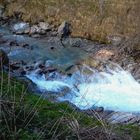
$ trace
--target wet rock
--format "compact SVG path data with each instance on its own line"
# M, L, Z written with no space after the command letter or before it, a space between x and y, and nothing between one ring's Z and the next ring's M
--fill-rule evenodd
M30 49L30 48L29 44L25 43L23 43L22 46L24 48Z
M104 108L102 107L96 107L95 110L97 112L103 112L104 110Z
M19 45L16 41L12 41L8 44L11 46L19 46Z
M30 30L30 35L33 34L39 33L41 31L40 27L36 26L38 25L33 25Z
M107 37L108 43L109 41L112 45L116 45L115 46L120 44L124 39L124 37L117 35L111 35Z
M30 28L29 23L23 22L19 22L21 23L18 23L14 25L12 30L13 30L14 33L19 34L24 34L25 32L25 30L29 30Z
M41 68L41 66L43 66L45 62L42 60L39 61L34 64L34 69ZM45 66L44 65L44 67L45 67Z
M4 13L4 8L5 10L4 6L0 5L0 18L2 18Z
M49 67L45 70L50 73L57 71L56 70L58 69L51 67Z
M54 31L49 34L53 37L57 36L57 31Z
M12 64L11 63L10 67L12 70L16 70L20 68L20 66Z
M31 37L36 38L40 38L40 35L38 34L31 34L30 33Z
M20 67L22 68L19 68L13 71L16 76L25 76L26 74L26 70L25 72L24 68Z
M115 112L109 116L108 117L108 121L114 124L118 123L121 124L138 124L140 121L140 116L137 115L132 113L117 112Z
M71 32L70 29L70 24L66 21L65 21L59 26L58 31L58 35L61 37L65 37L69 36Z
M51 29L49 24L45 22L40 22L38 25L41 30L48 31Z
M3 44L7 42L7 41L0 36L0 44Z
M21 66L21 62L11 62L10 65L10 69L13 70L18 70Z
M80 38L79 40L73 41L71 45L73 47L81 47L82 45L82 40Z
M25 70L28 72L29 71L33 71L34 70L34 66L32 66L28 65L30 66L25 66Z
M38 75L42 75L43 74L43 70L42 69L38 69L34 72Z
M78 66L74 65L69 66L66 70L65 70L68 76L69 75L70 75L77 71L78 71Z
M95 57L97 60L106 61L110 59L115 55L113 51L102 49L96 53Z
M47 60L45 63L45 67L47 68L53 65L54 63L55 62L51 60Z
M9 63L9 59L6 53L2 50L0 50L0 65L8 65Z
M24 31L24 34L29 34L30 32L30 28L26 28Z
M22 76L26 75L26 71L23 69L21 69L20 72Z
M93 68L96 68L100 65L100 61L97 59L90 57L89 57L83 61L80 62L81 65L86 65Z

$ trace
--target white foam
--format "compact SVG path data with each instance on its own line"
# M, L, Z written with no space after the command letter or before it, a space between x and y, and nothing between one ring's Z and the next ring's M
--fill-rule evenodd
M29 24L28 23L20 22L22 23L18 23L14 25L14 30L16 31L22 29L26 28L24 27L29 27Z
M76 105L78 107L82 109L88 109L94 106L101 106L105 108L105 109L118 111L129 112L140 112L140 85L131 75L131 74L121 69L121 70L117 71L101 72L97 72L94 74L90 75L88 80L87 81L87 76L82 74L80 77L79 73L73 74L74 75L70 78L66 78L62 80L54 79L56 81L46 81L44 77L44 79L37 78L34 74L33 76L28 76L37 86L43 89L51 91L60 91L60 89L66 86L71 88L72 89L72 93L76 92L76 97L74 93L72 98L59 98L62 100L68 100L72 103ZM74 90L74 88L76 83L78 91Z
M61 92L61 89L65 87L69 87L69 85L60 81L55 80L53 81L46 81L44 76L39 77L34 73L27 75L27 79L28 78L34 82L39 88L41 91L48 91L57 92Z

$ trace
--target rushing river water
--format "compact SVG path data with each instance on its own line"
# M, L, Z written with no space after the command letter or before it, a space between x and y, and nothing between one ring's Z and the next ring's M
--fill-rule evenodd
M59 94L57 99L60 101L68 101L74 104L81 109L89 109L96 106L100 107L104 107L106 110L110 110L126 112L140 112L140 84L134 79L130 73L117 66L113 69L107 66L106 70L100 71L96 69L92 68L87 65L83 65L82 68L77 70L72 73L72 75L62 74L58 72L53 72L48 75L41 75L37 74L36 69L30 72L25 76L38 86L37 87L46 95L48 93L45 91L50 91L54 94ZM4 30L0 31L4 35L4 39L12 41L12 40L16 41L21 44L26 42L30 48L25 48L18 46L14 46L10 47L5 44L0 44L0 48L7 52L9 57L13 61L22 60L32 65L34 61L44 60L43 61L49 60L53 62L55 66L58 66L64 69L72 65L75 65L75 62L87 57L86 53L78 48L73 48L69 47L65 48L62 47L59 40L57 38L52 37L44 39L36 39L28 37L11 35ZM91 72L89 73L84 73L85 69ZM53 46L53 50L49 49ZM93 47L94 49L94 45L90 43ZM64 94L59 96L59 95L60 93ZM70 39L73 41L74 39Z
M69 89L65 96L61 97L58 98L58 100L62 101L66 100L74 104L81 109L89 109L95 106L101 106L105 108L106 110L110 110L126 112L140 112L140 84L136 81L135 80L129 72L124 71L124 70L119 68L119 69L112 70L108 69L107 71L103 72L99 72L86 66L86 68L91 70L93 73L89 75L84 74L80 71L78 71L72 74L72 76L62 76L58 73L56 73L53 80L46 80L45 76L44 75L40 76L35 73L36 72L31 72L27 77L33 81L40 89L43 93L43 91L47 91L58 92L58 95L63 89L64 88L69 88Z

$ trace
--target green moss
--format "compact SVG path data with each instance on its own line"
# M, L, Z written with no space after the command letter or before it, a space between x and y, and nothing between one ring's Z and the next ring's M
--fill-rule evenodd
M23 140L33 139L39 135L40 135L42 129L43 129L43 133L41 137L50 138L56 130L56 134L62 133L61 137L62 136L66 136L69 135L70 131L66 122L63 122L63 120L71 120L76 119L78 122L80 126L84 127L93 124L94 126L96 125L98 121L96 121L90 117L86 116L85 114L74 111L67 103L52 103L42 97L33 94L29 92L27 92L27 88L26 87L23 83L19 82L15 79L7 76L6 74L1 74L0 79L1 77L1 97L4 103L2 112L5 117L5 119L2 115L2 126L0 129L0 131L2 135L1 137L6 139L17 138ZM7 111L8 110L9 112L13 112L13 113L12 117ZM16 126L16 131L15 129L13 126ZM3 108L7 107L7 110ZM9 127L10 131L7 131ZM6 123L5 121L6 118Z
M53 103L37 95L31 94L33 93L27 92L26 86L22 83L11 77L1 73L0 75L1 83L1 99L3 100L4 106L2 103L2 111L1 116L2 120L1 121L0 134L2 134L0 137L7 140L13 139L28 140L33 140L39 137L41 138L39 139L51 139L54 134L56 135L60 134L59 138L62 139L66 138L67 136L71 139L75 138L75 135L73 135L73 131L69 128L69 123L74 122L72 121L77 120L79 127L83 128L96 127L102 127L102 122L95 119L80 112L77 112L66 103ZM139 140L140 138L140 129L138 126L130 125L106 125L107 130L108 129L113 129L114 132L120 135L128 134L132 136L135 140ZM11 114L8 113L11 112Z
M132 138L135 140L140 140L140 127L136 125L132 125L128 124L130 125L119 125L115 126L116 131L119 133L121 134L119 135L123 135L124 131L125 132L130 135L134 137Z

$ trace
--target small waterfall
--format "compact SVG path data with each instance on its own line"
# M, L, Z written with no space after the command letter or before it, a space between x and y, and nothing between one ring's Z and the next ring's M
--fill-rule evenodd
M34 71L27 75L27 77L31 80L37 85L40 90L43 90L55 92L61 92L62 89L66 87L70 89L68 93L66 94L69 96L62 97L58 97L58 100L62 101L66 100L74 104L81 109L89 109L95 106L103 107L107 110L110 110L126 112L140 112L140 85L132 76L129 72L125 71L120 67L113 63L110 64L112 65L106 65L102 71L97 70L90 67L86 65L83 65L81 69L73 73L72 76L68 76L60 74L56 72L53 74L55 75L51 80L47 80L44 75L40 76ZM85 73L86 70L90 71L90 73Z

